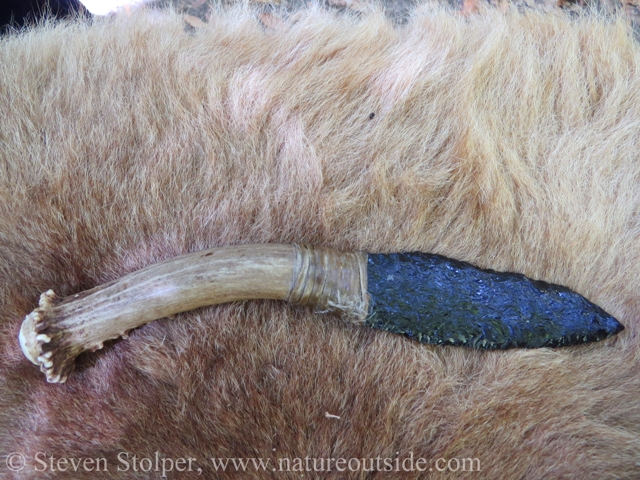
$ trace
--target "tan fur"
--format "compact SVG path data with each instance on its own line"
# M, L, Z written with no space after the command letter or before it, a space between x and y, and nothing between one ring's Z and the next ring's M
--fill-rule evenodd
M267 30L248 9L216 13L208 26L190 34L177 16L133 17L43 28L0 40L0 453L23 452L29 463L15 478L43 478L32 458L40 451L56 457L107 457L111 473L49 473L50 478L114 478L119 451L140 456L197 457L205 478L300 478L300 472L213 472L207 457L374 457L479 458L482 473L433 473L444 478L637 478L640 474L639 328L640 230L640 50L623 22L589 18L571 21L559 15L486 13L469 19L422 6L405 27L395 29L376 11L353 20L313 8ZM16 339L23 316L35 307L39 293L51 288L66 296L177 254L225 244L293 241L375 252L418 250L440 253L484 267L515 271L573 288L618 317L627 329L616 338L588 346L556 350L489 352L427 346L276 302L252 302L208 308L150 324L98 352L84 355L66 385L49 385L21 353ZM306 478L414 478L418 473L305 473ZM128 474L127 478L159 478L159 472ZM196 473L172 474L168 478L196 478ZM1 478L13 476L0 461Z

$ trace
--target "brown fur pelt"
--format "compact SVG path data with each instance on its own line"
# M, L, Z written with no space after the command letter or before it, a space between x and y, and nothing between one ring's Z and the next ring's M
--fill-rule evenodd
M406 26L394 27L376 10L354 19L311 7L267 28L249 8L218 12L205 27L189 32L177 15L141 15L42 27L0 40L0 454L23 453L27 467L14 473L0 460L1 478L160 478L162 471L133 471L132 457L196 457L192 472L168 471L168 478L412 478L430 473L343 471L215 471L209 457L269 458L273 467L282 458L426 458L435 478L531 479L570 478L637 478L640 474L640 354L640 50L623 21L534 13L522 15L489 11L469 19L425 6L418 9ZM265 242L301 242L369 252L425 251L569 286L615 315L627 328L617 338L573 348L489 352L426 345L275 301L256 301L206 308L149 324L99 351L83 355L65 385L47 384L42 374L22 356L16 337L23 317L36 306L39 293L52 287L60 296L76 293L169 257L220 245ZM49 459L106 458L109 471L59 471L51 471ZM438 459L478 458L482 472L435 471Z

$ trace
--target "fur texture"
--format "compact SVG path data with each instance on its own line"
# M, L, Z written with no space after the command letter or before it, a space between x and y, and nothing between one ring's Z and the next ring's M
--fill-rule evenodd
M187 33L178 16L138 16L38 28L0 41L0 453L22 452L28 467L14 474L0 462L1 478L43 478L34 455L107 458L110 472L48 472L49 478L115 478L119 452L146 457L196 457L204 478L413 478L429 472L215 472L208 457L356 457L479 458L482 473L432 472L437 478L634 478L640 475L639 329L640 325L640 52L624 22L533 13L521 15L490 12L468 19L423 6L405 27L395 28L377 11L353 19L312 8L266 29L248 9L219 12L207 27ZM66 385L50 385L22 355L16 339L21 322L47 288L68 296L166 258L212 246L252 242L302 242L370 252L427 251L568 286L605 308L627 327L620 336L597 344L557 350L491 352L432 347L275 302L250 302L207 308L150 324L95 353L83 355ZM129 471L126 478L160 478L161 472ZM173 473L168 478L197 478L197 472Z

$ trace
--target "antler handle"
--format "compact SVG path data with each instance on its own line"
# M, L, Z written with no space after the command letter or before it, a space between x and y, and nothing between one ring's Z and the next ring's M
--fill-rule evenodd
M26 357L44 372L48 382L62 384L73 369L75 358L84 351L101 349L105 341L127 336L127 332L154 320L201 307L242 300L259 299L278 299L301 305L307 305L323 311L334 310L360 321L366 317L368 305L366 270L367 255L363 253L345 253L326 248L298 245L267 244L263 245L244 245L216 248L177 257L132 273L112 282L60 299L51 289L41 295L38 308L26 316L19 333L20 344Z

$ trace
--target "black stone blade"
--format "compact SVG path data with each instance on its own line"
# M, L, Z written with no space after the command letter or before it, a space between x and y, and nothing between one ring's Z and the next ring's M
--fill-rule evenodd
M624 327L604 310L577 293L565 287L531 279L521 274L498 272L476 268L470 264L433 254L418 253L368 254L368 292L371 298L370 314L366 321L369 326L404 335L424 343L463 346L482 349L557 347L598 341L620 332Z

